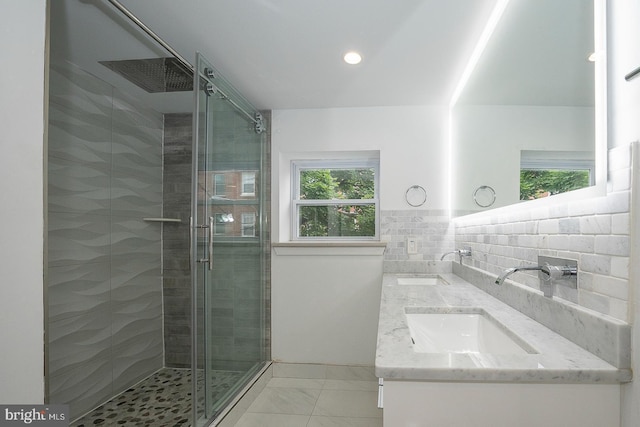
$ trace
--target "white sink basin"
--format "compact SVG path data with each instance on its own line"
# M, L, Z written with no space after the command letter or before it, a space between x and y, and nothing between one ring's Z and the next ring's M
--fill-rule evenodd
M413 276L411 277L397 277L397 285L445 285L448 283L438 276Z
M465 307L456 308L448 307L405 307L405 311L412 341L414 351L421 353L475 353L498 354L526 354L537 353L534 349L497 321L481 308Z

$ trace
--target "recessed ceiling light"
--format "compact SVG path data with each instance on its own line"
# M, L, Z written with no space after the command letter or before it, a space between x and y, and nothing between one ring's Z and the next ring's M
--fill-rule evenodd
M362 60L362 58L360 54L354 51L350 51L345 54L343 58L345 62L351 65L355 65L360 63Z

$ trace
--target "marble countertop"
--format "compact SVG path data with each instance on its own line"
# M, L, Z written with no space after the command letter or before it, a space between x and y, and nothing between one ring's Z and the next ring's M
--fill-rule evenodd
M375 372L378 377L393 380L466 381L503 382L580 383L618 383L631 381L631 370L619 369L608 363L518 311L453 274L438 274L449 284L443 285L397 285L397 277L413 276L406 274L384 274L383 279L375 365ZM405 315L405 307L480 307L536 350L536 354L511 355L467 353L417 353L413 349Z

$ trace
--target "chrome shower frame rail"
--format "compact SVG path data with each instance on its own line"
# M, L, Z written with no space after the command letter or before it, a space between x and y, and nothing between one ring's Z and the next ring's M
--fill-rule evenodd
M146 25L122 4L117 0L106 0L110 3L138 27L145 33L154 40L178 60L183 67L187 72L194 73L196 68L182 56L150 28ZM215 92L220 94L220 96L229 102L250 121L255 125L255 129L257 133L261 133L265 128L262 117L258 112L254 115L246 111L225 93L217 87L215 87ZM212 76L206 76L202 75L200 76L209 78Z

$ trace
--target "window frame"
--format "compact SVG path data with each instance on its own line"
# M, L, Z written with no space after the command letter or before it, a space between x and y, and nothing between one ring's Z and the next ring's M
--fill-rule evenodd
M240 197L252 197L256 196L256 185L257 177L256 171L242 171L240 175ZM251 192L245 192L245 185L252 185L254 190ZM246 180L251 183L245 184L245 178L250 178Z
M214 172L213 175L213 180L214 196L223 197L227 196L226 195L226 177L225 173L220 173ZM218 183L218 178L221 177L221 183ZM220 193L219 191L220 189L224 190Z
M252 212L242 212L240 216L241 230L241 234L240 232L242 238L249 238L256 237L256 214ZM254 232L251 234L246 234L246 230L251 229ZM245 223L245 218L249 218L252 220Z
M331 159L291 160L291 241L380 241L380 199L379 195L380 187L380 166L379 159L365 158L361 159ZM374 236L300 236L299 217L300 206L329 206L331 205L374 205L375 219L374 223L375 231ZM301 172L307 170L320 170L324 169L374 169L374 199L318 199L312 200L300 199Z

